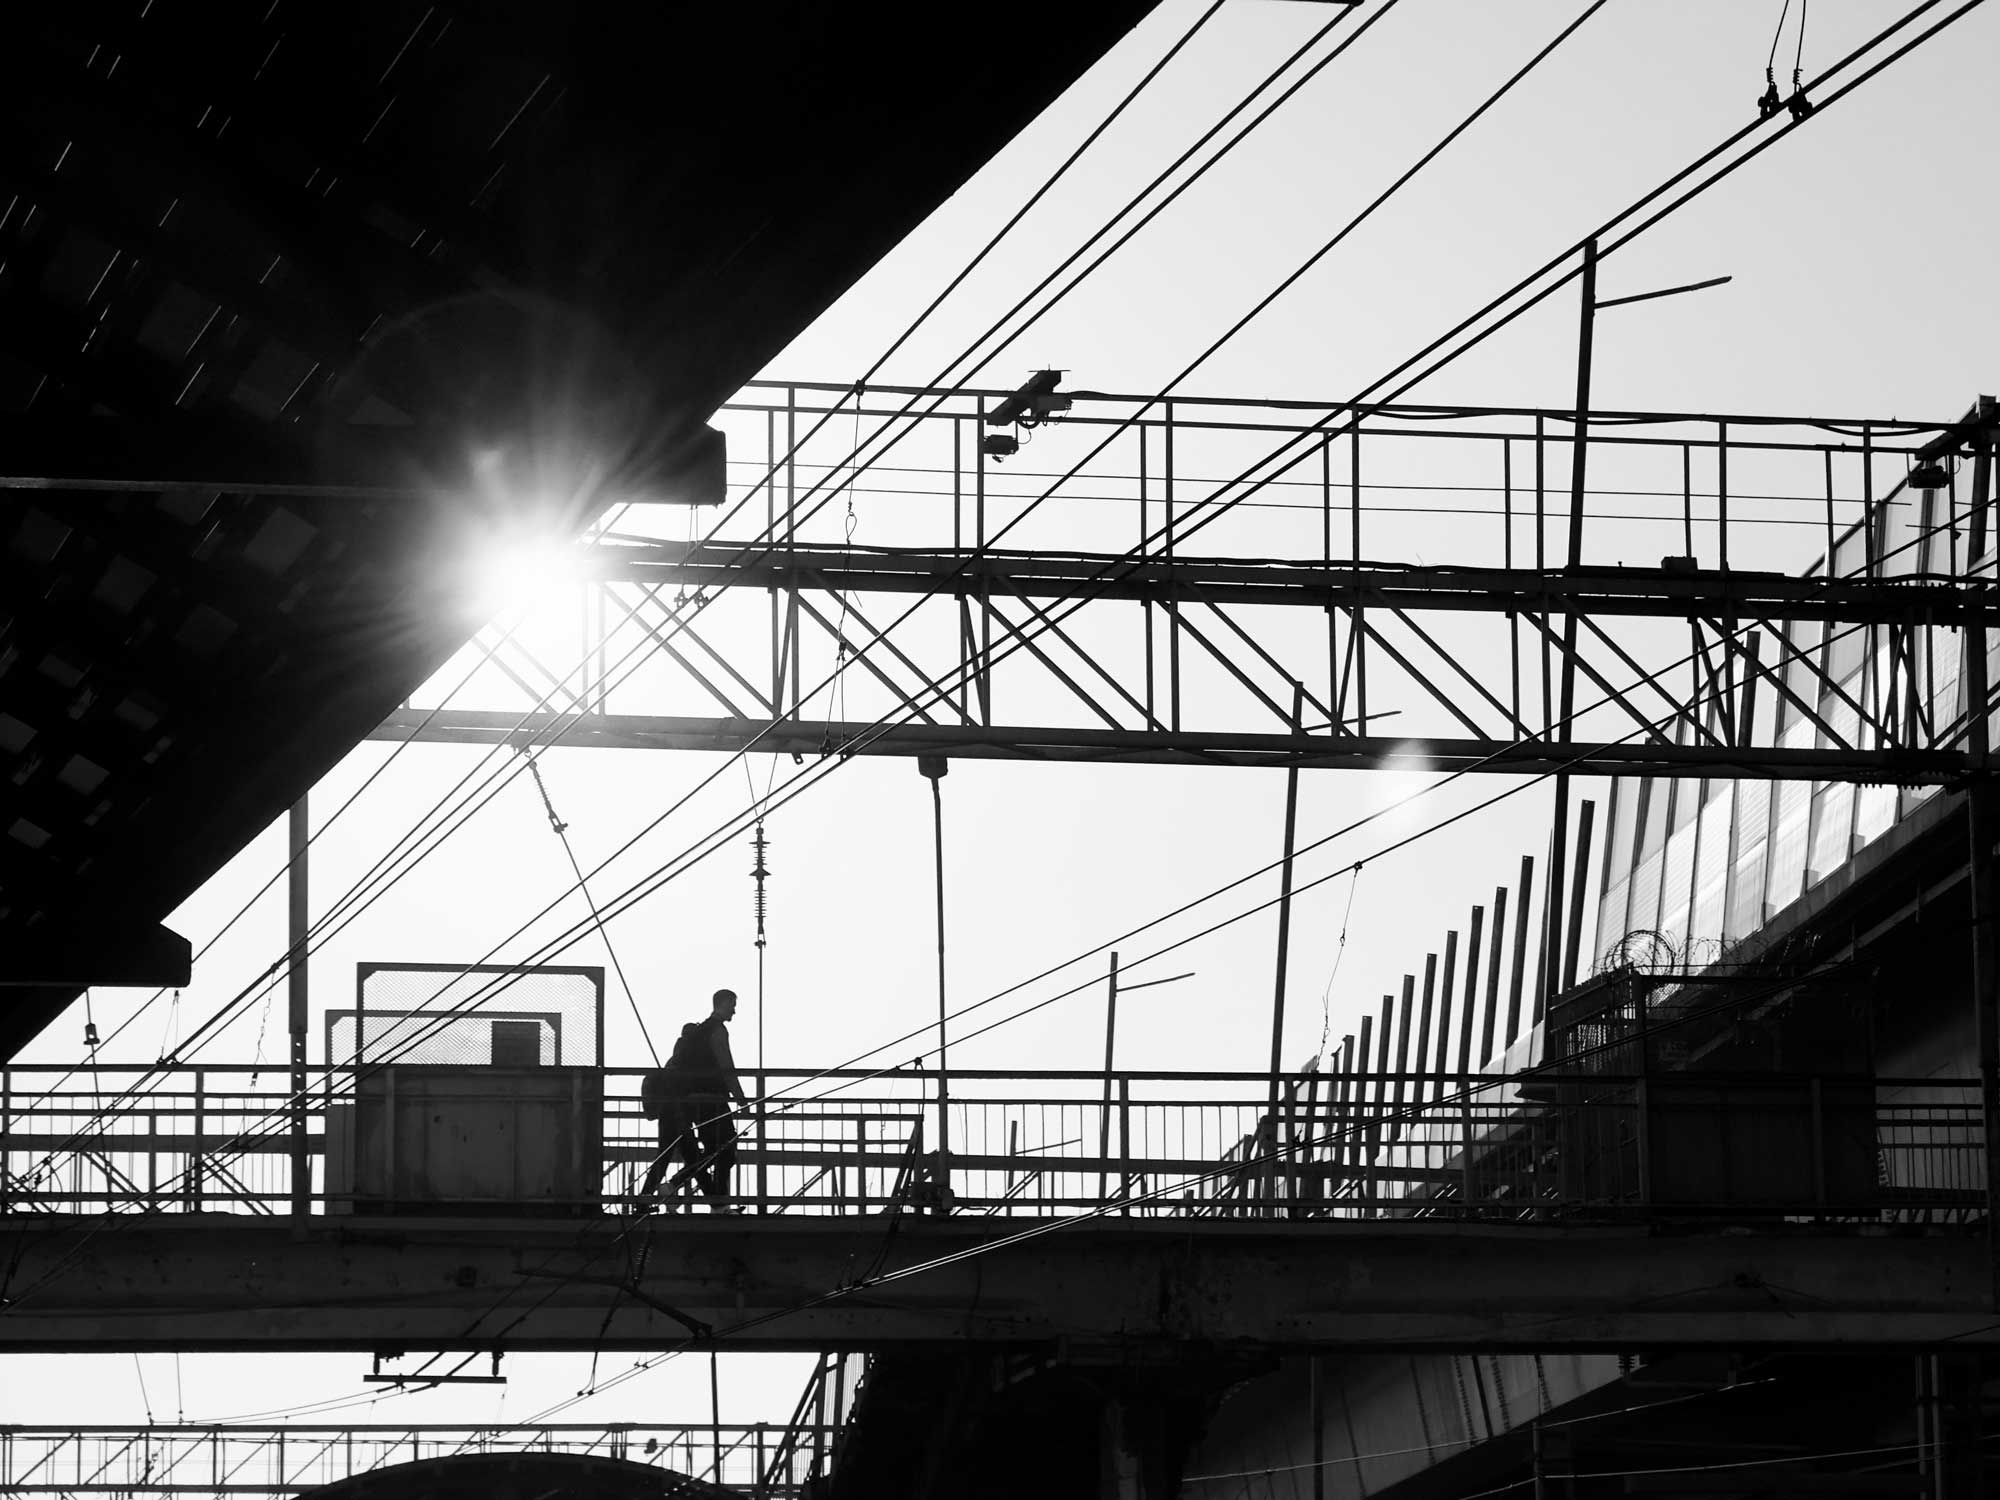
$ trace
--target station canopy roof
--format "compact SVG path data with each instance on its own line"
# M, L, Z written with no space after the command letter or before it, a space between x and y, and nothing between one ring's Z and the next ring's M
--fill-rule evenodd
M1151 0L1105 0L1029 19L979 6L811 0L548 4L541 0L69 0L12 14L0 63L0 671L0 1059L11 1056L88 984L165 982L187 964L187 944L158 924L462 645L474 623L443 596L448 563L478 532L505 524L571 529L614 498L712 501L721 491L721 447L705 418L1122 36Z

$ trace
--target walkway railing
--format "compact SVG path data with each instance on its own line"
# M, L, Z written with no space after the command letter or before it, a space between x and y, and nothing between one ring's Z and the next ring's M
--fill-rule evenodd
M948 1163L926 1144L936 1139L935 1074L907 1069L879 1075L771 1070L744 1077L762 1102L738 1114L732 1206L759 1214L868 1215L901 1210L977 1215L1358 1218L1611 1219L1663 1213L1944 1221L1983 1210L1984 1154L1977 1082L1726 1074L1653 1076L1285 1075L1165 1072L953 1072ZM450 1102L466 1119L431 1129L435 1101L396 1117L393 1098L356 1101L346 1074L314 1072L302 1157L296 1156L282 1074L220 1064L167 1070L143 1096L121 1097L136 1071L15 1067L0 1072L0 1213L104 1212L289 1213L296 1169L313 1213L627 1211L657 1148L657 1126L640 1112L638 1069L589 1075L589 1101L570 1095L531 1117L503 1090L457 1089Z
M800 1440L784 1448L785 1428L762 1423L638 1424L623 1423L477 1427L454 1425L263 1426L200 1425L0 1427L0 1493L15 1494L288 1495L374 1470L424 1460L472 1454L563 1453L621 1459L685 1475L763 1500L790 1500L801 1493L815 1455L824 1454L828 1433L815 1427L797 1429Z

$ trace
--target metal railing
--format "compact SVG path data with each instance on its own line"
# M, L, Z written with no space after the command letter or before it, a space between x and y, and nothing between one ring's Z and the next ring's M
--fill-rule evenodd
M1644 1214L1750 1214L1829 1219L1948 1219L1984 1210L1984 1137L1977 1082L1747 1074L1622 1076L1399 1073L1356 1075L1151 1072L952 1073L948 1162L935 1153L936 1074L906 1069L879 1075L771 1070L743 1077L760 1102L738 1113L731 1205L755 1214L868 1215L903 1210L971 1215L1351 1218L1616 1218ZM658 1127L640 1112L638 1070L605 1070L597 1117L579 1120L574 1090L559 1100L562 1130L511 1132L515 1151L571 1152L549 1169L559 1189L522 1196L452 1189L466 1149L437 1139L400 1142L387 1114L371 1128L343 1073L315 1071L304 1158L294 1158L282 1076L237 1065L167 1069L158 1087L127 1101L118 1092L132 1076L110 1068L54 1086L63 1070L19 1066L0 1072L0 1213L288 1213L294 1170L304 1171L313 1210L328 1213L421 1213L428 1207L578 1212L629 1210L658 1147ZM457 1091L454 1109L515 1109L521 1101ZM535 1161L499 1164L532 1179Z
M617 1459L652 1466L766 1500L790 1500L802 1492L815 1459L827 1451L829 1431L807 1422L788 1428L764 1423L470 1425L146 1425L0 1426L0 1491L9 1494L193 1494L288 1495L363 1473L408 1463L465 1455L569 1454Z

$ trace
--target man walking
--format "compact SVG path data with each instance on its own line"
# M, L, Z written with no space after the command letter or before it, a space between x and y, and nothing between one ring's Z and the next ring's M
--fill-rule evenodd
M737 996L727 988L715 991L710 1015L687 1029L673 1056L676 1068L682 1071L687 1106L694 1119L702 1170L695 1174L716 1212L728 1211L736 1142L731 1103L748 1103L731 1051L727 1026L736 1012Z
M691 1177L705 1185L706 1178L701 1174L697 1116L687 1096L691 1081L685 1059L692 1047L707 1052L706 1038L699 1038L700 1022L684 1025L679 1039L665 1065L644 1075L642 1087L642 1104L645 1117L658 1121L658 1148L638 1194L641 1213L651 1211L654 1192L671 1163L678 1162L681 1168L669 1183L667 1211L673 1211L672 1199Z

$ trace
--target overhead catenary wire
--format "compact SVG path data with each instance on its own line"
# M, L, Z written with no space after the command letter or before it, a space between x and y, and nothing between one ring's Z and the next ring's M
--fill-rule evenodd
M648 1030L644 1017L590 889L568 836L569 825L559 817L547 788L535 752L522 746L519 752L527 757L529 770L541 799L550 827L561 843L576 883L574 888L582 894L599 939L603 944L645 1046L656 1067L661 1064L661 1058Z

